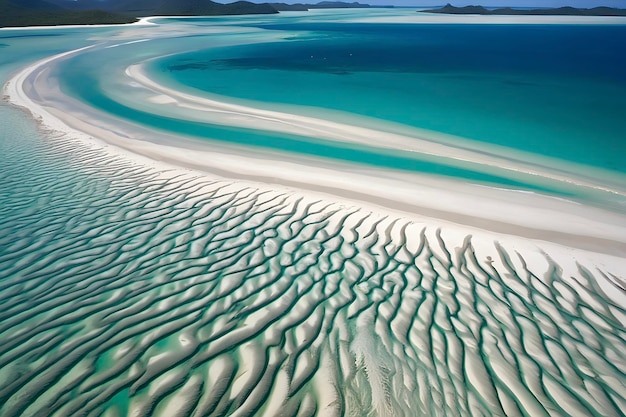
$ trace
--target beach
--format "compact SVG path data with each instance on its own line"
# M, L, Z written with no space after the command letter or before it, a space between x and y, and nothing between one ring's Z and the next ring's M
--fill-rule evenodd
M522 236L577 244L589 239L589 247L601 250L602 245L612 253L622 254L626 246L626 222L623 217L558 199L525 192L516 192L453 182L425 176L412 176L390 171L373 176L354 166L340 167L322 163L315 166L316 161L296 160L276 153L267 155L226 148L224 152L216 152L197 144L190 150L175 145L164 135L151 131L151 140L141 140L149 135L132 137L128 132L116 132L114 127L99 120L83 117L90 110L80 110L81 119L64 110L63 99L53 81L45 77L47 64L79 50L44 60L25 69L9 82L5 92L11 102L32 112L45 127L80 136L89 141L99 140L112 147L111 151L124 153L131 158L137 154L185 168L205 171L236 180L258 180L292 187L302 192L307 190L348 197L410 214L433 214L436 219L474 226L506 234L512 231ZM173 104L174 112L195 110L225 119L234 118L244 126L258 126L264 123L271 124L266 129L302 131L313 130L318 135L341 141L356 140L368 141L385 133L316 119L214 102L177 93L152 82L137 68L130 67L127 71L133 81L142 83L168 106ZM412 148L428 155L440 155L516 171L528 168L516 162L442 145L433 141L421 143L387 132L389 146L399 149ZM593 188L604 187L543 171L530 171L526 173ZM40 97L54 97L56 107L47 109L24 93L24 83ZM621 189L609 189L605 191L622 194ZM521 200L525 201L522 215L519 209Z
M94 43L28 63L11 77L2 91L12 108L1 109L26 132L0 138L3 171L0 264L5 271L0 284L0 333L7 341L0 350L0 414L9 416L90 414L148 416L253 415L619 415L626 401L624 341L626 320L626 212L564 196L454 178L222 142L211 142L122 118L68 95L59 79L58 64L104 46ZM370 122L359 125L360 117L326 118L319 111L306 115L196 95L157 82L139 65L122 65L126 77L115 80L131 92L122 104L183 122L215 124L287 135L313 136L336 146L354 146L423 158L548 187L608 195L622 202L625 190L616 177L566 161L536 158L486 145L459 146L457 138ZM9 140L20 135L34 139Z

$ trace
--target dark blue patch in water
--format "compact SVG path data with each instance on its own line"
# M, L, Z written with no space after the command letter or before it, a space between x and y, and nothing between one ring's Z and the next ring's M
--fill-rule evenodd
M295 31L333 32L333 42L329 43L326 39L276 43L266 48L248 48L251 54L244 61L234 60L233 65L287 70L307 68L324 72L330 63L317 60L306 60L312 56L333 60L333 65L351 72L369 68L374 71L424 72L462 72L466 71L493 72L513 71L526 73L531 72L550 75L571 75L602 77L626 84L626 25L473 25L353 24L319 23L315 24L271 24L254 26L265 29Z
M291 41L245 45L195 52L165 59L159 68L172 72L169 76L181 83L212 93L252 100L328 108L369 116L621 172L626 172L623 156L626 152L626 119L626 26L610 25L499 25L298 23L294 24L261 24L254 27L289 32ZM306 92L318 88L315 83L298 83L298 74L314 73L345 77L345 82L330 81L343 90L335 96L319 97ZM291 81L289 95L264 87L263 70L284 72L283 82ZM389 79L380 74L406 73L412 76L402 87L388 83ZM238 77L235 86L229 69L257 76ZM350 99L352 92L364 95L360 101ZM303 33L302 38L290 36L295 32ZM354 74L363 76L356 80L349 79ZM363 94L368 88L370 96Z

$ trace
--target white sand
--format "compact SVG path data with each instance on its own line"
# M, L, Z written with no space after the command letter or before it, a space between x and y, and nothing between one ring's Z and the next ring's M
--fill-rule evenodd
M132 23L114 24L104 24L82 25L64 25L42 26L11 27L1 27L0 31L9 31L17 30L24 31L29 30L52 29L59 29L82 28L88 28L111 27L138 26L157 25L150 20L155 17L143 17Z
M569 400L574 394L561 389L561 381L552 382L548 373L539 378L525 356L543 358L545 370L552 364L540 345L541 335L553 333L547 318L551 316L566 335L583 325L572 309L571 292L564 284L551 286L565 302L540 301L541 289L551 284L551 267L576 291L575 280L596 279L613 300L625 307L626 297L598 273L608 270L622 275L626 267L626 216L532 193L515 192L410 174L327 163L305 158L295 161L277 153L251 156L250 150L235 148L208 149L178 137L182 144L149 131L125 131L126 123L114 128L86 111L84 117L50 106L44 97L52 96L60 103L70 99L56 94L45 76L47 65L66 54L40 61L17 74L4 90L13 103L31 111L44 127L62 131L83 149L96 147L116 158L134 161L138 170L147 165L167 178L184 177L184 211L210 193L215 173L233 178L226 187L220 182L221 196L212 200L212 206L237 203L222 213L196 213L195 220L211 225L215 238L230 235L231 250L247 246L244 239L233 238L239 230L228 222L247 209L249 193L263 191L255 209L288 196L281 212L294 220L282 226L274 220L259 220L271 230L255 247L257 254L279 252L271 237L290 237L287 229L320 221L331 211L337 216L316 226L317 240L309 229L298 237L307 243L291 247L315 257L324 238L325 253L315 259L316 267L298 277L295 270L307 262L299 261L290 273L274 279L271 272L254 284L236 266L229 276L234 282L213 287L207 297L187 304L199 294L195 288L155 304L155 294L142 296L142 301L112 314L109 319L135 316L140 344L122 345L112 353L119 359L172 334L167 353L146 351L140 363L129 366L128 377L135 388L150 382L149 388L131 400L130 415L143 415L154 395L167 392L187 370L169 374L170 366L190 356L200 341L215 337L192 361L204 375L192 377L158 407L154 415L175 415L198 403L198 410L208 410L220 400L219 411L229 399L241 402L242 415L269 387L283 354L293 356L299 347L310 345L280 376L280 386L296 386L312 374L300 410L316 403L319 415L340 415L338 386L345 381L367 384L371 404L380 415L391 414L396 404L430 404L438 411L455 404L449 378L461 375L471 387L467 400L469 407L479 398L493 410L514 411L512 395L527 412L539 416L543 395L559 396L544 403L569 401L568 410L579 413L586 409ZM573 391L607 415L597 402L609 403L596 394L594 401L575 378L588 374L584 384L592 384L596 370L599 378L618 376L591 350L566 337L552 339L556 361L564 348L571 354L551 375L561 371ZM351 261L363 271L345 269L345 277L319 279L334 261L327 253L342 250L334 239L343 238L361 255ZM399 246L406 252L394 259L412 266L413 272L405 275L406 284L383 265ZM187 308L192 316L179 323L165 319L159 327L148 330L151 318L162 315L163 307L176 316ZM350 127L332 125L322 120L298 120L287 114L275 114L289 122L314 124L315 129L347 129L342 135L350 135ZM539 289L531 292L541 316L533 316L523 304L530 291L516 291L515 280ZM197 313L196 303L209 304L203 315L208 321L195 335L186 328ZM287 398L288 390L271 392L267 413L278 411ZM519 339L508 349L502 330L513 323L510 314L517 314L521 327L508 330L508 336ZM600 313L607 308L591 293L578 297ZM505 247L515 271L509 271L494 241ZM231 310L240 299L248 306L263 306L256 312ZM331 311L349 299L351 304L330 324ZM164 224L162 230L179 231L191 223ZM354 317L357 332L351 342L347 320ZM520 356L519 372L512 368L512 349ZM256 109L237 109L242 117L256 117ZM168 289L164 275L148 278ZM338 300L325 302L338 284ZM266 346L278 347L267 363ZM578 272L579 265L592 271L592 278ZM297 278L288 291L282 285L293 277ZM472 234L471 253L462 251ZM172 284L173 289L184 290L183 281ZM398 334L399 343L388 333L391 328ZM353 218L342 224L339 218L348 214ZM276 346L283 333L286 347ZM501 299L506 286L511 299ZM496 379L488 374L486 366L495 371ZM131 191L136 185L124 179ZM555 305L567 311L554 313ZM567 369L570 359L577 369ZM25 389L34 389L34 378ZM583 330L585 339L594 335ZM261 293L250 299L256 288ZM451 311L460 304L458 315ZM229 328L236 321L242 326Z
M337 201L342 205L355 205L365 210L392 212L394 216L407 217L431 226L462 224L470 227L470 232L489 231L545 240L604 253L626 255L626 215L538 194L498 189L421 175L327 163L304 158L299 160L276 153L253 155L252 151L233 147L200 147L197 142L178 140L183 146L173 146L173 141L154 132L156 142L149 142L145 134L128 133L118 128L110 128L102 121L61 111L37 100L32 90L42 95L53 94L60 103L67 99L50 90L47 80L39 79L49 64L90 47L86 47L44 59L22 70L6 84L5 93L11 102L27 109L47 128L60 131L99 147L104 145L107 151L162 170L172 170L172 163L179 167L198 170L235 179L241 184L250 184L257 188L267 188L278 193L297 188L308 199ZM303 127L329 135L336 134L338 140L346 141L352 138L368 143L372 133L363 128L307 117L244 107L190 96L160 86L145 77L138 66L128 69L133 78L158 91L159 103L182 100L204 109L232 112L249 119L245 124L252 127L261 117L279 125ZM451 156L512 169L525 169L502 159L488 157L476 152L453 149L445 145L424 141L418 147L420 152ZM403 137L389 134L392 148L411 146ZM194 150L183 147L193 142ZM542 170L538 175L553 175Z
M308 135L342 143L348 143L421 155L427 159L451 159L460 162L474 163L474 169L480 169L489 174L495 169L510 171L508 175L514 178L516 173L527 174L534 176L626 195L626 190L622 187L613 187L582 179L580 173L584 168L562 164L555 160L533 157L518 151L514 152L510 149L488 146L474 142L468 143L461 148L449 144L465 141L447 135L416 129L411 136L356 125L360 120L350 120L340 123L313 117L255 108L241 105L223 102L180 92L157 83L148 77L141 65L132 65L126 69L129 85L142 87L157 94L147 99L154 104L166 104L157 108L167 116L185 120L265 130L291 134ZM575 172L579 175L567 175L566 172Z

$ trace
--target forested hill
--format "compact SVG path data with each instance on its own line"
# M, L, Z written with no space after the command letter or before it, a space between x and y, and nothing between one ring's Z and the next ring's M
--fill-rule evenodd
M280 11L298 10L305 11L310 9L335 8L367 8L373 6L356 2L324 1L315 4L257 3L246 1L236 1L232 3L224 4L208 0L0 0L0 27L37 26L77 24L117 24L135 22L139 17L152 16L207 16L257 14L274 14Z
M325 1L320 1L322 2L312 4L306 3L295 3L291 4L283 3L269 3L279 11L307 11L313 9L335 9L358 8L369 8L374 6L357 2L347 2Z
M449 4L441 8L425 10L419 12L447 14L466 14L489 15L549 15L553 16L557 15L564 16L626 16L626 9L622 9L607 7L596 7L587 9L583 8L566 7L533 9L520 9L506 8L488 9L482 6L472 6L456 7Z
M227 4L218 3L208 0L108 0L98 1L92 0L78 1L56 0L49 1L41 0L0 0L0 27L40 26L78 24L111 24L130 23L136 21L140 17L155 15L168 16L168 15L187 16L219 15L264 14L279 13L276 9L267 3L259 4L243 1Z
M274 14L278 12L275 8L266 3L259 4L246 1L237 1L233 3L224 4L211 1L212 0L130 0L124 1L114 0L102 1L101 4L106 4L109 10L125 14L128 14L140 17L149 16L203 16L226 15L255 14Z
M34 26L55 25L82 24L104 24L129 23L135 21L135 17L102 10L69 10L42 0L15 1L7 0L0 0L0 27Z

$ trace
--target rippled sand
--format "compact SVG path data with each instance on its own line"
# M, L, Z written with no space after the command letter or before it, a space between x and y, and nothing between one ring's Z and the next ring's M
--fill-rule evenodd
M49 115L40 120L45 141L33 136L34 125L11 124L0 146L0 416L341 416L519 416L622 416L626 407L626 265L620 213L573 226L566 237L583 241L567 246L565 237L545 232L531 239L511 224L498 233L462 224L460 217L431 218L417 212L387 210L374 204L290 187L224 178L119 152L114 146L79 135ZM573 213L537 206L543 223L586 217L566 203ZM24 120L17 110L2 104L0 114ZM13 83L12 100L28 94ZM448 201L450 212L462 210ZM37 117L43 109L31 107Z
M624 408L626 363L624 353L623 260L534 242L445 227L303 196L293 191L276 192L249 184L217 181L182 171L159 172L61 136L53 138L53 145L3 144L2 206L0 316L0 409L3 416L68 415L200 416L205 415L620 415Z

